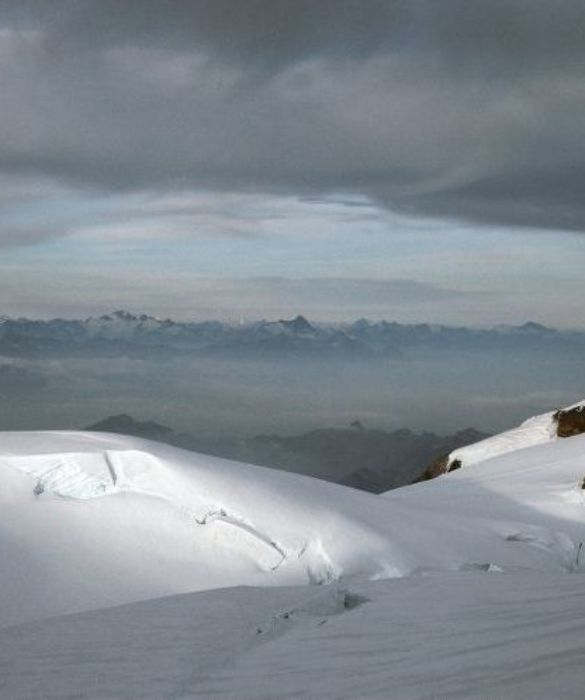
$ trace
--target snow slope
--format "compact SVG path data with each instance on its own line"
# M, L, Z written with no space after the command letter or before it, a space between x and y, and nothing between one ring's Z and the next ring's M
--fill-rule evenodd
M43 617L125 603L163 595L235 585L283 585L327 582L344 577L384 578L405 576L419 570L453 570L491 563L498 567L558 570L570 568L580 542L585 539L582 480L585 475L583 435L527 448L472 465L437 480L376 496L302 476L208 457L134 438L92 433L3 433L0 442L0 557L12 563L0 573L0 626Z
M528 419L519 426L468 446L453 451L449 456L450 464L455 460L459 460L463 466L472 464L513 451L536 445L547 443L556 440L557 425L554 418L555 412L549 412ZM562 410L569 411L575 408L585 406L585 402L580 401Z
M393 548L378 526L386 507L382 501L372 513L368 495L309 478L208 457L142 440L99 433L2 433L0 437L0 558L12 563L0 572L0 625L63 613L91 609L174 593L241 584L272 585L290 583L328 582L344 571L374 574L387 570Z
M518 429L460 451L464 467L445 476L379 496L288 473L221 460L138 439L98 433L0 433L0 698L281 697L288 693L311 697L552 697L581 697L585 674L581 662L585 625L583 587L585 527L585 435L558 440L550 433L550 419L540 417Z
M405 700L439 698L562 699L579 700L584 696L583 642L585 631L585 589L581 575L522 572L504 574L469 571L419 574L408 578L317 587L235 588L187 594L0 629L0 696L11 700L104 699L232 698L240 700L290 697Z

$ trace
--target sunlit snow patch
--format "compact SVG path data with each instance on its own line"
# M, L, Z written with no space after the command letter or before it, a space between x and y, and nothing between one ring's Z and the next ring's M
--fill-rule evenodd
M107 458L106 453L76 453L71 454L47 455L33 455L25 457L10 457L10 465L28 474L36 480L33 491L37 496L48 494L65 498L85 500L103 496L113 492L117 489L115 477Z

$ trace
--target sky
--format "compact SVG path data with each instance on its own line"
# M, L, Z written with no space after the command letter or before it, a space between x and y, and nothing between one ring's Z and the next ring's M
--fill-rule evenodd
M388 319L485 326L531 320L562 328L585 328L582 311L585 246L585 4L568 0L444 0L316 0L0 0L0 315L84 317L122 308L185 320L275 318L302 313L315 320Z

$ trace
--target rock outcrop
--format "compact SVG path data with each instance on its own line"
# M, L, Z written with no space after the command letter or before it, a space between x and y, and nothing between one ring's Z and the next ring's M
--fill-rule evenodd
M567 409L561 409L555 412L553 417L556 423L556 433L558 437L565 438L580 434L585 433L585 404L583 404Z
M450 455L448 454L434 460L425 470L413 483L417 483L423 481L430 480L460 468L462 464L459 459L451 459Z

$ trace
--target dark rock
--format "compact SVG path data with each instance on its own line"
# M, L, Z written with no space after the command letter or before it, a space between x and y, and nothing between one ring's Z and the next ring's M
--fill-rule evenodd
M433 479L446 473L449 471L449 455L443 455L433 461L415 481L415 483Z
M569 437L580 434L585 433L585 404L571 409L563 409L556 411L553 417L557 424L557 428L556 432L558 437Z
M413 483L418 483L424 481L433 479L444 474L446 474L461 468L462 464L461 460L457 459L450 459L450 455L448 454L433 461L425 470Z

